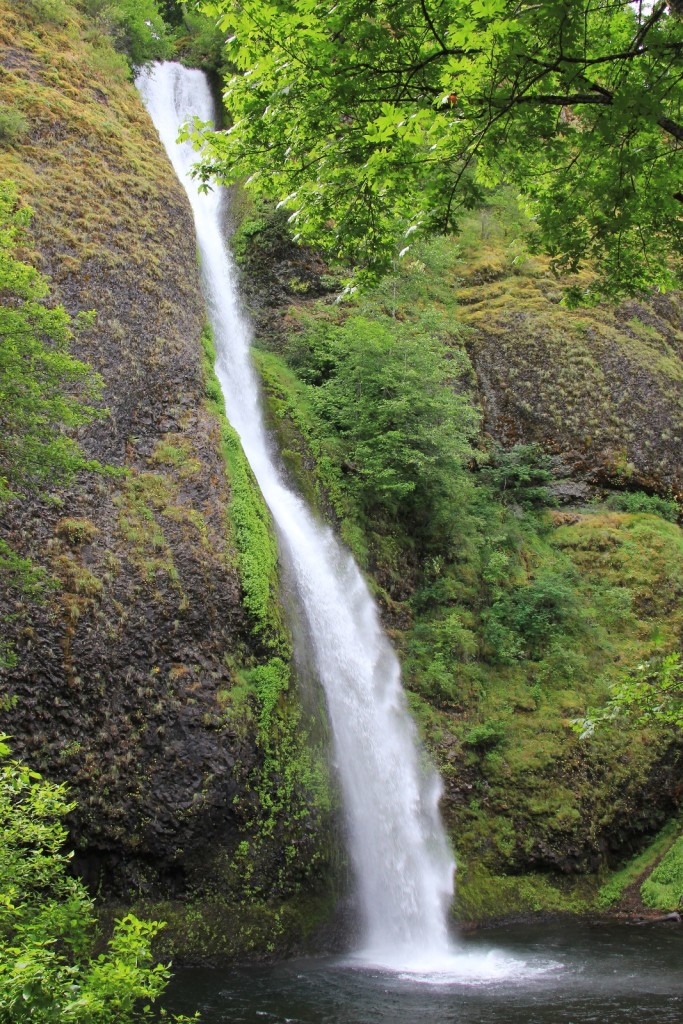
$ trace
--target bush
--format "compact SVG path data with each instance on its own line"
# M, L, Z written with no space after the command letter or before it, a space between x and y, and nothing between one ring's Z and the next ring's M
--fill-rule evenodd
M0 104L0 145L10 145L18 141L25 135L28 130L28 122L21 112L14 107L4 104Z
M151 61L168 59L173 54L173 45L166 25L160 12L157 0L79 0L79 7L103 31L111 36L115 47L126 55L134 70Z
M151 941L164 924L142 921L130 914L117 922L106 952L95 955L96 930L93 902L82 883L68 873L71 854L62 852L68 835L61 821L75 806L68 802L64 786L52 784L27 767L9 759L5 738L0 736L0 825L4 839L0 848L0 1024L132 1024L158 1018L152 1005L165 989L170 977L168 966L153 963ZM173 1018L178 1024L190 1018Z
M609 509L633 514L644 513L657 515L666 520L675 523L681 514L681 508L673 498L666 498L656 495L650 495L643 492L616 492L607 497L605 504Z
M527 584L502 592L485 617L484 636L492 651L492 660L507 664L520 658L540 659L552 640L575 629L579 609L576 591L571 580L564 574L546 568Z
M63 0L13 0L17 7L25 16L35 23L44 23L59 26L65 25L68 20L68 9Z
M227 55L225 44L225 34L215 25L215 20L204 15L183 11L180 24L174 17L173 23L178 25L176 36L176 45L178 57L181 61L191 67L198 67L208 72L220 73L226 69ZM170 19L165 15L167 21Z
M674 844L641 887L641 894L644 903L648 906L664 910L671 910L678 909L683 901L683 835Z
M102 392L102 381L89 366L73 358L68 351L77 322L72 321L64 307L48 305L49 282L34 268L16 259L15 253L30 218L30 209L18 207L17 188L11 181L0 181L0 292L5 300L0 306L0 421L3 439L0 449L0 501L17 495L12 492L69 483L81 469L96 467L86 459L80 445L66 434L66 430L89 422L99 414L93 404Z
M353 316L341 324L320 322L310 325L292 358L299 376L314 388L312 398L315 409L340 440L347 477L362 509L367 513L376 510L398 519L420 537L431 536L446 522L453 523L453 506L457 507L458 490L464 476L463 465L471 453L469 439L478 426L477 414L466 398L452 390L451 370L441 342L419 324L403 324Z
M516 445L507 450L497 443L493 443L489 453L489 464L481 472L482 477L504 504L515 504L525 509L551 505L557 503L547 485L552 479L550 458L538 444Z
M463 740L464 745L482 750L490 750L502 743L505 737L505 731L503 727L500 723L492 721L488 721L474 726L468 731Z

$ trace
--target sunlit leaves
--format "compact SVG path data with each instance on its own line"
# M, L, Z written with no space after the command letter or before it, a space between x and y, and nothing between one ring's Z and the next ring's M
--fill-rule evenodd
M656 657L638 666L636 670L614 688L611 698L603 709L591 712L587 718L578 720L573 724L584 738L592 735L597 726L628 718L641 725L654 723L683 729L683 663L679 653L675 652L663 657Z
M62 820L73 808L64 786L52 784L24 765L10 759L5 736L0 736L0 831L4 840L0 846L0 1024L129 1024L159 1018L152 1005L164 990L170 977L167 966L154 963L150 944L162 925L127 915L117 923L105 953L95 953L96 936L94 906L82 883L69 873L70 854L63 850L68 835ZM172 1018L180 1024L188 1018Z
M420 231L454 230L460 210L473 204L480 186L510 181L526 194L540 228L539 237L560 269L574 269L587 260L602 270L602 290L615 292L672 286L681 275L681 139L675 135L681 123L683 24L661 3L639 17L636 6L606 0L514 5L505 0L367 2L348 0L327 4L310 0L246 0L239 6L226 1L202 4L231 35L230 52L238 67L225 96L237 127L208 137L202 175L249 179L255 192L278 201L295 191L298 236L323 247L352 266L381 271L392 262L406 229L420 217Z

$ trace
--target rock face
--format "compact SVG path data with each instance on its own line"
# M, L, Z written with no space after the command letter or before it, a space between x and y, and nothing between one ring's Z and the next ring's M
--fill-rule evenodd
M487 430L504 444L538 442L561 457L566 474L577 480L601 486L634 487L664 494L683 494L683 416L680 399L683 382L683 307L680 295L659 296L648 303L630 300L615 308L605 306L572 310L559 305L561 291L540 260L531 260L519 269L508 266L496 251L467 267L457 295L462 307L461 320L473 330L467 346L479 381Z
M74 351L104 375L106 415L80 434L86 452L124 474L86 474L69 492L0 509L0 537L45 568L58 584L41 605L0 592L19 666L0 677L0 729L12 734L15 753L54 779L67 780L78 805L71 821L79 871L109 895L175 898L209 891L213 914L201 917L207 931L193 941L181 912L173 956L188 949L243 953L225 934L235 927L222 900L242 891L240 915L251 931L255 903L267 891L283 897L330 888L321 836L330 832L307 794L286 789L297 779L318 776L304 756L305 728L282 692L272 733L264 742L248 672L286 654L263 642L243 606L237 541L226 514L238 479L226 473L221 423L207 403L200 339L204 323L190 210L122 63L73 12L46 24L30 14L33 5L0 0L0 103L18 108L28 124L27 134L0 149L1 176L14 179L35 211L28 259L51 277L54 297L72 311L96 309L96 327L75 342ZM541 263L507 265L497 250L455 272L443 286L456 298L489 432L505 443L539 441L557 457L558 497L568 505L584 503L594 485L640 486L663 493L681 491L683 345L677 297L607 309L569 311L559 305L560 291ZM476 700L431 713L443 738L432 742L446 785L446 816L454 836L463 836L490 872L515 872L589 872L659 825L671 806L679 764L678 751L645 752L628 738L588 759L554 712L539 727L536 709L554 678L487 668L473 683L498 682L506 703L486 713L518 718L514 742L505 753L463 734L468 714L478 721ZM622 587L634 589L636 633L679 628L681 583L674 538L624 517L595 520L573 513L555 523L558 549L569 551L588 594L609 582L617 618ZM277 222L260 247L245 254L257 331L274 346L290 327L288 305L325 295L334 286L317 254L296 248ZM408 580L390 622L397 634L411 629ZM562 715L579 715L583 707L568 685ZM608 646L597 652L596 671L620 655ZM273 939L271 919L256 943ZM648 567L634 576L634 552Z
M0 2L0 102L19 108L28 122L28 135L1 150L2 176L14 179L34 211L29 259L51 277L54 298L73 312L95 308L96 328L79 338L73 350L104 376L106 414L79 437L87 453L126 474L85 476L57 501L36 500L3 508L2 535L19 553L36 559L60 584L42 605L19 604L12 627L19 665L0 680L4 701L0 727L13 735L14 751L54 779L67 779L78 805L73 822L80 867L88 878L111 892L180 892L202 870L211 846L234 847L240 825L239 798L257 755L249 723L231 724L222 700L235 677L234 665L260 653L241 603L241 586L226 517L231 491L220 449L220 424L206 408L200 339L204 320L190 210L123 64L104 41L84 42L87 25L70 13L50 24L31 19L29 6Z

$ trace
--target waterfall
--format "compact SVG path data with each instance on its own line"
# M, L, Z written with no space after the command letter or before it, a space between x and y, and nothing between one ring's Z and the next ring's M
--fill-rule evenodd
M453 892L454 864L437 810L442 785L434 770L425 766L402 690L399 663L381 627L378 612L359 569L328 527L321 525L283 479L272 456L260 408L258 383L249 358L250 332L241 313L232 263L223 238L221 209L225 194L219 189L200 195L189 172L197 157L189 144L176 144L179 126L194 115L207 122L215 116L212 99L204 73L166 62L141 73L136 84L192 205L200 254L203 289L217 352L216 370L224 395L228 418L240 436L243 447L276 525L282 557L294 582L312 649L312 659L325 694L348 832L348 844L363 916L364 938L359 955L369 961L402 965L435 963L450 955L447 916Z

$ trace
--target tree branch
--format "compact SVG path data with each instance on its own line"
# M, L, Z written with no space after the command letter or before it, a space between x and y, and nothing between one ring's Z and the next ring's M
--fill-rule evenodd
M612 95L602 91L591 93L580 93L568 95L542 95L528 94L512 98L506 106L510 106L525 103L536 103L548 105L569 106L576 104L591 104L612 105Z
M662 117L657 120L657 124L665 131L679 141L683 141L683 126L666 117Z

